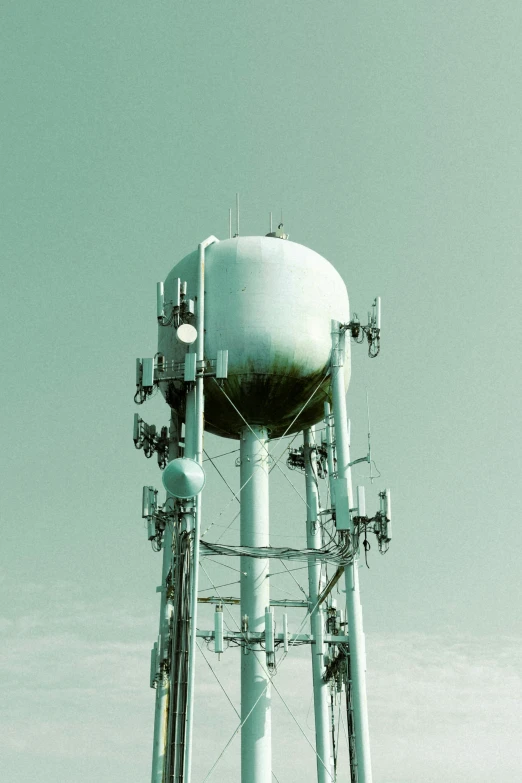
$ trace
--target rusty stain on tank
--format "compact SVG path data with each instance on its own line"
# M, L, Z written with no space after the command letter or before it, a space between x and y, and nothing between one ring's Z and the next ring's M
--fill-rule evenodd
M239 439L239 432L246 422L251 425L265 425L268 429L270 438L280 437L288 430L288 434L292 434L314 424L322 417L324 402L331 401L328 363L321 371L313 373L296 364L289 363L285 365L279 361L271 365L265 373L256 372L250 363L240 368L236 366L223 383L222 389L212 377L205 378L205 430L223 437ZM184 415L184 384L171 381L165 396L170 406ZM244 418L239 415L227 397L231 399ZM302 399L311 401L303 408Z

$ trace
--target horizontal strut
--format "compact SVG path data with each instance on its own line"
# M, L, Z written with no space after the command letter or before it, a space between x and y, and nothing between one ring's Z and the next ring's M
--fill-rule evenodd
M270 606L298 607L299 608L308 608L309 604L308 601L296 599L274 599L270 598ZM240 605L240 599L235 597L226 597L224 598L211 596L213 597L199 597L197 602L201 603L214 604L219 605L223 604Z
M318 605L322 604L329 594L333 588L344 574L344 567L338 567L334 576L330 580L319 597Z
M255 632L227 631L223 636L224 639L233 640L259 641L260 642L264 641L265 633ZM300 642L315 644L316 641L312 634L288 634L287 638L289 643ZM323 641L330 644L349 644L349 636L342 635L324 634ZM197 636L206 639L213 639L215 635L214 630L203 630L197 629ZM286 636L282 633L275 633L273 638L277 641L284 642Z

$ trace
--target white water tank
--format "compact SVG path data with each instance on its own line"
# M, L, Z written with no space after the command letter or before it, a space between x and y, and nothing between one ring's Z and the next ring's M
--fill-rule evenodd
M311 249L287 240L271 237L249 236L225 240L211 245L205 250L205 359L216 360L218 350L228 350L228 377L222 387L249 424L267 426L270 437L295 432L322 420L324 402L329 400L329 367L331 351L331 319L346 323L350 320L347 289L340 275L328 261ZM236 439L244 423L213 378L205 378L205 429L219 435ZM197 291L198 254L197 249L174 266L165 282L165 303L175 298L177 277L187 282L187 297L194 298ZM159 326L159 351L168 361L183 362L186 352L195 350L177 341L173 326ZM184 386L181 380L160 383L167 402L184 416ZM345 379L348 386L350 374L349 340L346 340ZM299 413L312 394L312 398L303 411Z

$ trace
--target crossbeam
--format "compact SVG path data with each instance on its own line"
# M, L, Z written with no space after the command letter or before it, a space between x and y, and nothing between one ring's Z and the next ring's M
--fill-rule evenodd
M265 634L260 632L226 631L223 636L224 639L231 640L246 640L252 642L257 642L264 641ZM312 634L298 633L300 634L288 634L287 639L290 645L296 642L315 644L316 641ZM323 638L325 643L334 644L348 644L350 638L345 635L324 634ZM208 639L214 639L215 635L214 630L197 629L197 637ZM284 633L274 633L274 640L284 642L285 638Z
M330 580L322 592L319 598L318 604L321 605L327 597L333 588L344 574L344 567L338 567L335 574Z
M221 605L221 604L240 605L240 599L235 597L226 597L224 598L212 596L213 597L198 597L198 603L214 604ZM296 599L274 599L270 598L270 606L296 607L299 608L308 608L309 605L307 601Z

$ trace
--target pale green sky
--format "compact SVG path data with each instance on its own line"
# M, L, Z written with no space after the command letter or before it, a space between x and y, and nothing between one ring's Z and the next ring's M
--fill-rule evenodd
M149 649L157 632L159 560L146 543L140 516L141 486L160 483L159 472L132 449L134 358L155 353L155 283L206 235L227 236L229 207L241 192L243 234L267 232L268 210L283 211L290 238L313 248L334 263L347 282L352 309L364 314L376 293L384 297L382 355L374 362L355 347L350 403L354 456L366 453L365 388L371 393L373 451L385 485L393 488L395 539L387 558L373 557L363 583L375 783L514 783L522 778L520 742L521 660L519 477L521 473L519 308L522 193L522 6L518 0L317 2L185 1L4 2L2 6L1 126L3 399L1 672L0 773L11 783L24 783L37 775L40 783L141 783L149 777L154 696L148 688ZM202 658L196 783L200 783L235 724L235 716L214 688ZM284 783L308 783L311 759L280 704L274 719L288 742L276 749L274 769ZM239 750L232 745L215 780L234 779ZM158 398L142 414L149 422L166 423L168 411ZM288 699L304 658L279 674ZM229 497L209 473L209 489L221 509ZM237 663L231 651L220 664L223 678L233 677ZM288 503L281 482L273 487L274 508ZM206 445L213 455L234 447L209 438ZM231 482L238 482L232 458L225 469ZM308 704L295 705L306 725Z

